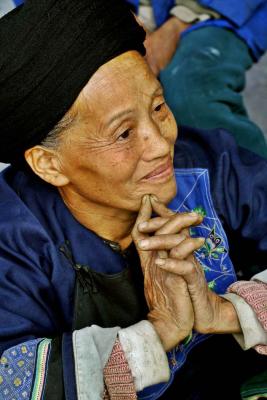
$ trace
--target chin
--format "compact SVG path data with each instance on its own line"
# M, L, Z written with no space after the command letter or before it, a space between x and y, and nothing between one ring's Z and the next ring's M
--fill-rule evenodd
M154 190L150 193L156 195L159 199L162 202L166 205L175 197L177 192L177 188L175 179L174 179L167 185L162 185L158 190Z
M166 205L174 198L177 192L177 190L176 181L174 177L170 180L162 184L154 185L150 185L145 188L143 186L142 190L141 190L136 193L136 197L129 202L125 208L129 211L133 211L138 212L140 208L142 199L144 195L149 194L147 195L153 194L158 197L158 199Z

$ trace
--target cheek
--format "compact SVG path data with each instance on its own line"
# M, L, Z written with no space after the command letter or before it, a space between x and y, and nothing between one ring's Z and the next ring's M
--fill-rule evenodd
M178 131L177 125L172 113L170 112L169 114L161 124L161 130L164 136L169 142L169 143L173 145L177 139Z
M124 183L131 179L132 175L133 176L138 164L138 155L136 151L134 151L134 146L130 144L128 146L124 146L123 150L118 149L106 155L102 155L100 162L96 163L98 164L97 170L110 181L120 183Z

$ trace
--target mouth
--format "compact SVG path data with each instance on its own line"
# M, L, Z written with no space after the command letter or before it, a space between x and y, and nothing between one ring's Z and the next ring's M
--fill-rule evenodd
M173 164L171 158L169 158L168 161L163 164L162 164L148 174L142 178L142 181L151 181L166 180L173 176Z

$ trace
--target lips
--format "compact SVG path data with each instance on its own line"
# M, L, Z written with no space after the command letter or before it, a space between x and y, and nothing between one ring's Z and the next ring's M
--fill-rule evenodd
M156 179L157 178L164 177L165 175L167 176L173 173L173 167L171 159L170 158L167 162L159 166L151 172L142 178L142 180Z

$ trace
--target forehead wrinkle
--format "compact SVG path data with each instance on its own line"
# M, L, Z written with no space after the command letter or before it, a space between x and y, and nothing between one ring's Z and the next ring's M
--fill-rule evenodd
M124 63L112 61L110 65L103 65L88 82L82 91L79 96L79 106L83 119L86 125L90 124L90 116L94 125L95 119L97 122L97 132L92 132L94 137L99 137L103 136L104 128L118 119L128 114L145 101L150 103L158 90L162 90L161 84L152 74L148 68L144 68L145 62L141 69L140 61L136 64L136 60L126 59ZM110 114L109 112L115 109L115 114L111 115L111 119L107 122L107 118ZM116 96L119 101L116 103ZM133 79L136 75L138 79Z
M127 109L125 103L123 107L124 108L119 111L115 112L115 114L111 116L109 120L103 125L107 126L111 125L114 123L118 120L122 119L124 117L130 117L132 113L133 114L135 110L134 108L136 104L140 104L142 103L138 100L142 97L149 101L149 105L152 99L153 101L153 97L159 90L163 90L160 84L158 84L155 89L152 93L144 90L143 88L138 87L136 92L135 95L135 100ZM128 101L125 99L124 103Z

